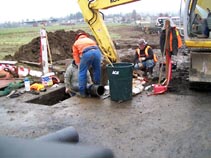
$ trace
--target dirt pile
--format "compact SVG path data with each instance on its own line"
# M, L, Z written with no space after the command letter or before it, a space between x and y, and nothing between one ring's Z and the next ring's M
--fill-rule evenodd
M47 32L50 49L52 56L52 61L65 60L63 59L71 58L72 56L72 50L71 48L75 40L74 41L75 36L79 30L75 32L73 31L57 30L59 31L51 32ZM40 37L36 37L38 38L35 38L29 43L21 46L18 51L17 51L13 57L5 57L6 59L11 58L18 61L22 60L26 61L35 62L39 62L40 60Z
M146 34L138 28L123 28L127 30L119 29L118 29L114 27L109 30L113 32L117 33L121 35L120 39L114 41L115 46L120 56L120 60L125 61L131 61L131 54L130 52L128 55L129 49L134 49L138 46L137 45L136 41L140 38L144 38L152 47L153 48L157 48L159 39L157 35ZM50 49L53 63L54 62L60 60L64 60L70 58L72 58L72 46L75 40L75 35L79 32L83 31L84 30L71 31L73 30L68 31L62 30L58 30L54 32L47 32ZM35 37L37 38L32 39L32 41L27 44L23 45L19 48L17 52L15 52L14 56L5 56L4 60L12 60L21 61L21 60L33 62L40 62L40 37ZM92 38L94 39L93 35Z

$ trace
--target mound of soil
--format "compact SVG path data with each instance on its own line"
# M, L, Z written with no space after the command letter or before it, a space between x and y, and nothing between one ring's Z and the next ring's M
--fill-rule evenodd
M115 32L121 35L121 39L114 41L115 46L120 56L120 60L123 61L131 61L131 54L130 52L128 56L128 49L135 49L137 46L137 42L136 44L137 39L141 38L145 38L147 41L152 47L153 48L157 48L158 44L158 36L157 35L145 34L137 27L132 27L127 28L127 26L124 31L122 29L114 28L110 29L111 32ZM72 58L72 46L75 40L75 36L78 32L85 31L81 30L73 31L58 30L54 32L47 32L49 45L53 62L60 60L64 60L67 59ZM32 41L27 44L23 45L19 48L17 52L15 52L14 56L5 56L5 60L27 61L34 62L40 62L40 37L35 37L37 38L32 39ZM94 39L93 35L92 38ZM125 53L126 50L126 55Z
M51 32L47 32L49 45L53 63L54 61L63 60L68 58L72 58L72 50L71 48L75 40L75 36L79 30L75 32L73 31L57 30L59 31ZM18 61L25 60L23 61L38 62L40 61L40 37L36 37L38 38L35 38L29 43L21 46L17 52L15 53L13 57L5 57L6 59L11 58Z

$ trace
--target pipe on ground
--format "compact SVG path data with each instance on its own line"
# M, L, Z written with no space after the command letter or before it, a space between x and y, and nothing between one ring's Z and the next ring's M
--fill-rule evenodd
M100 85L97 85L93 84L87 87L87 89L88 94L90 94L92 96L99 97L103 95L105 91L105 90L104 86Z
M79 137L78 133L74 127L68 127L63 129L62 129L54 133L52 133L36 138L36 140L43 141L47 141L60 142L73 143L77 143L79 141Z

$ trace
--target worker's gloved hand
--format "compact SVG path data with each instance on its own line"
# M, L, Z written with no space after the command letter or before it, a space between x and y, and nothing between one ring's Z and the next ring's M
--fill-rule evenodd
M147 60L146 59L145 57L141 57L142 62L143 60Z
M139 68L142 68L143 66L143 64L142 63L138 63Z

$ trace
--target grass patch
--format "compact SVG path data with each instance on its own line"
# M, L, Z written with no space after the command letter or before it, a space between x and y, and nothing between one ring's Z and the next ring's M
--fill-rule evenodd
M39 37L39 33L40 27L30 27L26 26L28 27L7 28L0 28L0 60L1 60L7 55L14 55L15 53L19 48L21 46L28 43L33 39L37 37ZM76 31L80 29L92 34L90 29L87 24L83 23L85 24L80 24L68 26L58 25L46 26L47 33L48 32L53 32L57 30L63 30L68 31L73 30L71 31ZM112 32L112 28L119 27L120 30L122 26L123 27L127 27L127 25L113 24L109 24L111 23L105 25L107 26L109 32L112 39L120 39L121 37L118 33Z
M35 38L40 36L39 33L40 27L19 27L15 28L0 28L0 60L1 60L7 55L14 55L17 50L18 52L19 47L30 42ZM83 24L84 25L70 26L63 26L57 25L51 26L47 26L46 29L49 32L53 32L57 30L65 30L67 31L72 30L74 31L80 29L88 30L88 27Z

